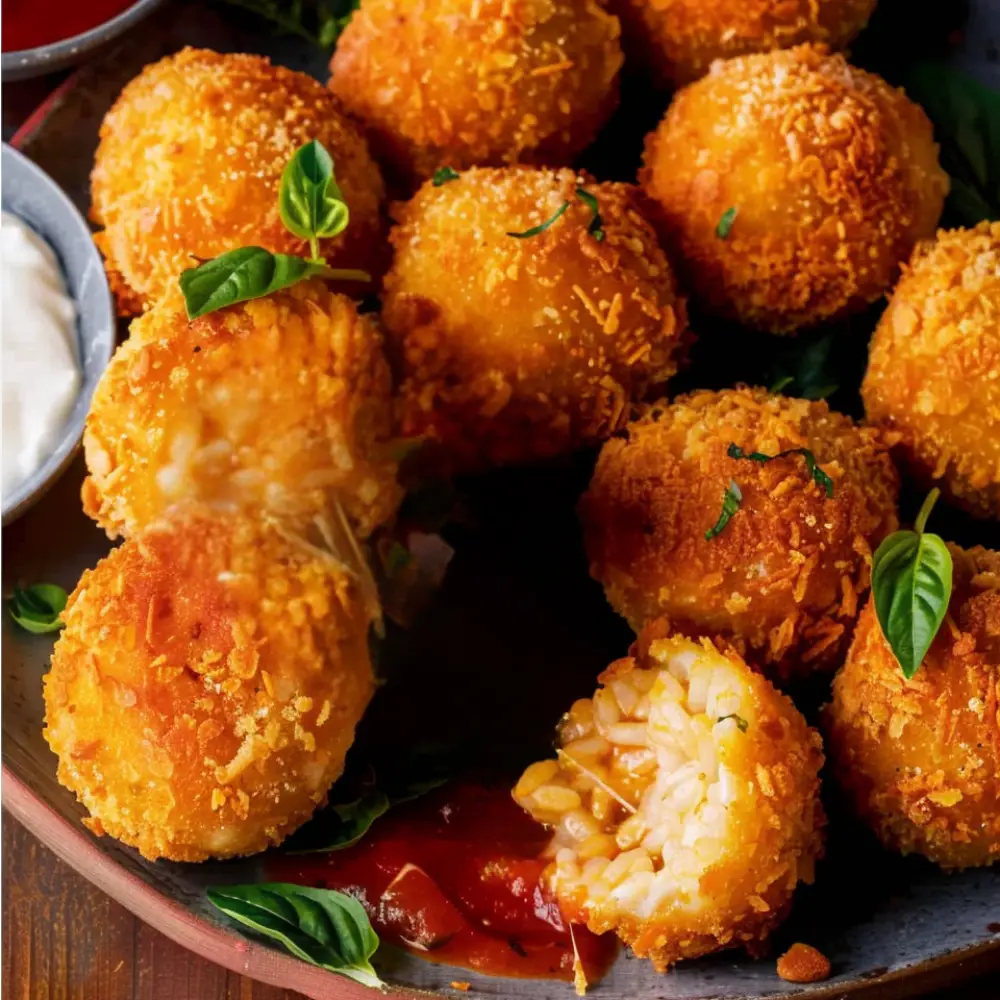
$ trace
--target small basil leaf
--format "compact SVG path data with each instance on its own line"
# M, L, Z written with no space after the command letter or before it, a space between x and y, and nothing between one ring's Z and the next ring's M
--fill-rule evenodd
M795 339L794 343L782 349L773 368L773 380L770 391L813 401L826 399L840 387L833 369L832 359L833 335L828 333L817 337L811 337L807 334Z
M709 541L716 537L727 525L734 514L739 510L743 497L741 489L735 481L731 481L723 497L721 512L714 526L705 532L705 540Z
M257 932L282 944L293 954L310 963L346 976L368 986L384 987L369 961L380 943L361 904L351 896L334 890L316 889L283 883L261 883L257 884L211 887L206 892L211 903L232 919Z
M923 532L923 527L937 494L934 490L929 496L918 517L915 531L899 531L887 537L878 548L873 559L872 590L876 613L882 631L906 677L911 678L920 666L942 624L950 602L953 578L952 558L943 540L937 535Z
M39 584L26 588L15 588L7 607L12 618L20 627L33 634L44 634L58 631L64 624L60 617L69 597L63 588L52 584Z
M392 804L383 791L373 788L352 802L332 804L317 815L310 824L288 842L287 851L293 854L345 849L359 842L377 819L386 813Z
M314 276L333 277L353 276L357 280L364 280L367 276L360 272L333 271L321 263L306 260L300 257L272 253L260 247L247 247L234 250L182 272L179 279L188 317L192 320L231 305L265 296Z
M739 210L734 206L726 210L720 218L717 224L715 233L718 239L724 240L728 238Z
M347 227L349 220L349 210L335 181L333 159L319 140L312 140L299 148L284 169L279 190L279 208L282 221L288 230L300 238L311 241L335 237Z
M440 187L447 183L460 179L460 174L449 166L442 166L435 171L433 175L432 182L434 187Z

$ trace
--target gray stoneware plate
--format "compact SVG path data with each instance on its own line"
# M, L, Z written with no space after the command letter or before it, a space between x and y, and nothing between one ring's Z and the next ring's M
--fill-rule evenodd
M559 467L507 472L458 486L468 516L445 535L457 551L438 599L409 632L390 634L380 661L391 677L369 710L358 741L371 744L390 732L398 745L445 734L459 742L474 736L506 755L512 777L544 747L565 704L593 690L593 679L631 641L627 627L608 610L600 589L588 577L573 506L588 477L594 456L583 455ZM807 987L778 980L773 957L754 962L735 951L688 963L663 976L625 955L591 994L598 1000L658 1000L662 998L905 997L958 981L964 973L1000 968L1000 871L978 870L947 876L924 862L886 855L831 802L831 850L775 940L775 953L796 939L819 947L833 962L833 978ZM361 997L363 988L240 935L205 901L206 885L260 879L267 857L219 864L149 863L113 840L95 838L80 825L81 808L55 780L55 760L42 739L41 675L45 672L52 639L21 634L3 615L3 804L59 855L158 929L207 958L239 972L318 998ZM326 58L298 41L271 37L260 23L197 5L172 5L100 63L86 69L50 99L17 138L25 152L50 172L82 210L88 205L87 182L101 117L123 84L144 64L186 44L263 52L275 60L326 79ZM108 542L80 511L78 492L84 469L79 461L29 514L4 531L3 591L17 582L53 581L68 588L108 550ZM455 978L471 982L470 996L569 1000L572 987L553 981L493 979L427 963L384 946L374 960L379 973L402 991L446 989ZM622 152L620 163L587 163L598 176L634 178L634 157L644 132L655 124L666 102L632 82L604 145ZM997 15L982 5L973 9L961 57L970 71L1000 90L994 59ZM936 528L961 543L1000 546L996 529L942 517ZM892 57L906 48L908 28L921 26L907 0L882 0L882 8L896 8L902 28L890 27ZM704 335L716 378L728 378L728 355Z
M81 390L70 414L61 429L56 447L39 469L2 500L2 521L5 526L26 511L51 485L70 463L80 444L84 423L94 389L115 348L115 313L101 258L94 244L87 224L78 209L60 188L35 163L5 143L2 150L2 208L23 220L53 248L58 258L77 309L77 336L83 375Z

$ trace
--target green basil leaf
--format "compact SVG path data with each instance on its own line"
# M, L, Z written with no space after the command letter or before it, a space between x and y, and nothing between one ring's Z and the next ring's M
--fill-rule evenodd
M872 590L876 613L882 631L907 679L911 678L920 666L943 621L950 602L953 579L952 557L943 540L936 534L925 533L924 527L940 491L934 488L924 501L912 531L898 531L887 537L876 550L872 568Z
M730 713L730 714L717 718L717 724L730 719L734 720L738 729L745 734L748 730L749 725L747 720L736 713Z
M735 481L731 481L723 496L722 509L714 526L706 531L704 536L707 541L716 537L726 526L734 514L739 510L743 497L741 489Z
M460 179L460 174L449 166L442 166L435 171L433 175L432 182L434 187L439 187L445 184Z
M57 631L65 625L60 616L67 604L68 596L64 589L54 584L37 584L27 588L15 588L7 607L12 618L20 627L33 634L43 634Z
M762 464L793 455L800 455L804 458L807 470L814 482L824 490L828 498L832 498L834 494L834 484L831 478L818 465L813 454L809 449L803 448L788 449L773 455L769 455L758 452L745 452L733 442L727 449L728 457L739 460L743 459L757 462Z
M795 338L792 344L783 348L778 355L772 371L773 379L770 391L813 401L826 399L839 388L839 382L833 371L832 352L834 336L831 332L815 337L806 334Z
M392 804L384 792L378 789L371 789L352 802L332 804L317 815L312 822L288 842L287 849L291 854L309 853L343 849L352 846L360 841L379 817L386 813Z
M949 214L964 224L972 225L985 219L1000 219L1000 94L954 68L940 62L919 62L911 67L903 81L908 95L923 107L934 126L935 137L939 144L941 165L950 176L952 183L947 202Z
M315 276L356 281L369 281L371 276L361 271L328 268L325 264L295 256L271 253L261 247L246 247L234 250L182 272L179 279L188 317L192 320L231 305L265 296Z
M738 213L737 207L733 206L726 210L722 215L717 223L716 232L717 238L724 240L728 238L734 222Z
M210 902L233 920L284 945L292 954L310 963L346 976L365 985L381 988L385 986L371 965L370 959L377 949L379 941L361 904L351 896L334 890L316 889L283 883L254 884L210 887L206 892Z
M347 227L349 220L349 211L335 180L333 159L319 140L312 140L299 148L284 169L279 190L279 208L282 221L288 230L300 238L311 241L335 237Z
M554 224L568 209L571 203L565 200L556 211L548 219L541 223L522 232L506 232L508 236L520 239L530 238L541 234Z

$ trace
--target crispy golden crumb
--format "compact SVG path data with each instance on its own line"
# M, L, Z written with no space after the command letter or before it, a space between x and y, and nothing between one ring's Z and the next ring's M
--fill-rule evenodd
M1000 553L978 547L966 551L950 545L954 566L954 581L949 613L919 670L907 681L882 634L870 599L863 612L846 662L835 678L832 703L825 708L825 722L834 774L858 812L887 847L905 854L918 853L947 869L993 864L1000 858Z
M345 297L316 279L261 299L237 305L189 322L176 292L133 323L130 339L118 349L95 392L83 439L89 475L83 486L84 509L113 537L135 533L181 499L196 499L229 508L263 506L282 514L324 511L332 494L341 502L359 535L366 536L393 513L401 495L387 446L391 431L390 377L376 326Z
M976 516L1000 519L1000 223L983 222L975 228L939 232L935 241L918 245L871 340L869 367L861 389L868 419L901 434L900 454L909 470L925 485L942 487L954 501Z
M685 330L686 316L668 262L641 210L636 189L624 184L598 183L573 171L512 167L468 170L459 179L437 188L428 182L411 201L393 208L398 223L391 235L395 256L384 285L383 318L402 382L397 403L403 434L435 437L456 469L469 469L548 458L606 437L626 420L628 405L675 371L674 354ZM597 198L606 236L601 242L587 231L593 212L575 192L581 186ZM521 240L508 235L543 224L567 202L568 210L544 232Z
M281 173L297 147L314 138L322 141L334 159L337 182L351 211L347 232L320 245L331 265L376 270L383 236L381 175L356 127L343 114L329 91L314 79L251 55L222 54L189 48L145 68L124 90L103 121L91 182L93 221L104 228L97 238L123 313L134 313L154 303L194 257L211 258L239 246L258 245L275 252L304 254L309 245L287 231L279 218L277 195Z
M471 986L471 984L467 981L452 981L450 984L452 988L464 992L468 992Z
M707 76L677 93L661 125L647 140L642 182L661 210L662 222L701 306L707 311L770 332L787 333L859 311L888 290L917 240L933 235L949 183L940 166L930 123L922 110L878 77L850 66L840 55L829 55L822 46L807 46L715 63ZM719 221L730 208L737 212L727 237L716 234Z
M819 799L818 773L823 761L820 739L787 698L730 649L720 650L707 639L695 641L673 633L662 619L645 630L631 656L615 662L598 678L601 686L592 698L575 701L560 723L556 758L532 763L513 790L514 799L536 819L553 828L548 873L566 919L585 923L596 934L614 930L638 957L649 958L660 972L679 960L739 946L755 952L787 914L797 883L813 881L814 863L822 852L823 811Z
M739 0L610 0L608 9L621 20L625 45L630 56L641 62L660 85L683 85L703 76L715 59L788 48L807 42L825 43L834 49L844 48L865 25L875 7L875 0Z
M339 40L331 66L330 86L351 113L365 125L382 161L412 182L427 178L443 164L458 169L474 165L522 162L567 164L589 143L618 104L618 72L622 63L618 20L606 14L597 0L552 0L516 4L502 0L364 0Z
M240 515L187 507L116 549L83 576L63 615L67 625L56 644L44 686L47 742L59 759L58 778L90 812L89 827L135 846L146 858L194 861L255 853L278 843L310 816L340 772L356 726L375 688L367 648L368 625L355 581L330 557L272 525ZM318 719L321 704L330 706L324 721Z
M783 980L796 983L808 983L821 981L829 978L831 971L831 963L820 951L809 945L795 942L777 961L777 974Z
M793 399L743 387L716 392L700 390L665 404L644 407L620 437L605 443L580 508L592 576L604 585L609 601L636 628L665 613L678 628L698 634L725 636L779 677L833 665L842 653L869 581L871 555L883 537L898 527L896 507L898 480L882 432L856 426L849 417L830 411L826 403ZM831 499L811 477L801 454L763 463L727 457L729 445L770 455L792 448L808 448L835 488ZM718 520L729 483L736 482L744 499L725 529L708 541L704 535Z

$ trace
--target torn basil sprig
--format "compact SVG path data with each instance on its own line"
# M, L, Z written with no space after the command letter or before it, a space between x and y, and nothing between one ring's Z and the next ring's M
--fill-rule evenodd
M722 508L716 523L706 531L704 537L706 541L710 541L722 532L733 516L739 509L743 499L742 491L736 482L731 480L723 496Z
M727 240L738 212L737 207L733 206L726 210L720 218L717 224L715 232L716 237L722 240Z
M809 449L803 448L788 449L773 455L769 455L759 452L745 452L733 442L727 449L728 457L739 460L750 460L761 464L794 455L800 455L804 458L807 470L814 482L824 490L828 498L832 498L834 494L834 482L818 465L813 454Z
M281 943L298 958L371 987L381 988L385 985L372 966L370 960L380 944L362 905L352 896L334 890L318 889L283 883L259 883L210 887L206 892L209 901L230 918L257 933Z
M32 634L44 634L60 630L64 625L61 615L67 604L68 596L64 589L56 585L43 583L24 588L15 587L12 595L8 602L8 610L15 623Z
M917 671L940 628L948 609L952 590L953 566L951 554L942 538L924 530L929 515L939 495L939 490L935 489L928 494L917 517L912 531L897 531L886 538L877 549L872 563L872 590L877 618L882 631L906 678L911 678Z
M188 319L192 320L228 306L263 297L312 277L360 282L371 281L370 275L363 270L330 268L319 254L319 241L339 235L349 224L349 210L336 183L333 160L321 142L313 140L297 149L283 172L278 199L279 214L285 227L294 235L309 241L311 258L277 253L255 246L237 248L182 272L179 279Z
M460 174L448 165L438 168L434 173L432 179L432 183L434 187L440 187L445 184L459 179Z

